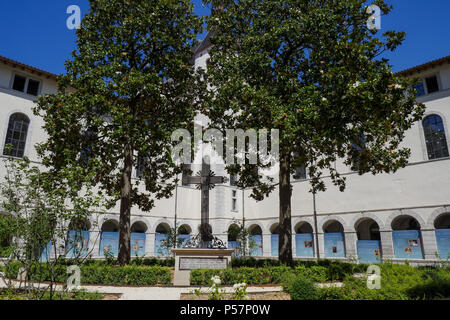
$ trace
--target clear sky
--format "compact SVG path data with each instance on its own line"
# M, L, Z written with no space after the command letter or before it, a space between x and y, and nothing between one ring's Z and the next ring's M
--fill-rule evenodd
M66 26L67 17L66 10L69 5L79 5L83 14L87 13L89 6L89 0L2 0L0 4L0 55L58 74L65 72L64 63L75 48L75 30L68 30ZM406 42L393 54L387 55L394 67L394 71L398 71L424 63L450 54L450 0L387 0L394 5L394 11L388 16L382 17L382 31L391 30L405 31L407 35ZM201 0L193 0L195 5L197 14L204 15L208 14L210 10L203 8Z

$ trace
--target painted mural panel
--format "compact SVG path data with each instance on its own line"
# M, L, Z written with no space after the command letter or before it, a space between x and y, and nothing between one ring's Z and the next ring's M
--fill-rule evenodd
M47 262L51 255L52 247L52 242L50 241L46 244L48 245L44 248L43 248L41 253L40 260L42 262Z
M67 246L67 250L66 257L71 258L83 258L87 256L89 252L89 243L90 231L76 231L72 230L68 232Z
M235 249L235 250L232 255L234 256L232 257L240 257L240 253L239 250L241 245L240 241L228 241L228 249Z
M401 259L423 259L422 243L420 230L392 230L394 249L394 257Z
M328 258L345 258L344 233L325 233L324 235L325 253L325 257Z
M314 255L313 234L310 234L307 233L303 234L296 234L296 256L299 257L314 257Z
M380 263L382 262L381 257L381 242L378 240L358 240L357 242L357 246L359 262L362 263Z
M118 252L119 234L118 232L102 232L99 252L99 256L104 257L105 253L109 254L113 256L118 256Z
M155 236L155 256L168 256L170 253L168 249L163 245L167 239L168 238L167 234L156 233Z
M263 242L262 235L250 235L250 241L255 243L255 245L250 252L250 255L253 256L262 256L263 254Z
M450 259L450 229L438 229L436 230L435 230L437 246L438 248L438 253L441 259L445 260Z
M276 257L280 256L279 255L279 235L277 234L272 234L271 237L271 256Z
M182 243L179 239L178 246L179 248L183 248L187 243L190 239L191 236L186 234L181 234L177 236L179 237L178 238L183 240Z
M141 257L145 256L145 248L146 234L144 233L131 233L131 256L137 257Z

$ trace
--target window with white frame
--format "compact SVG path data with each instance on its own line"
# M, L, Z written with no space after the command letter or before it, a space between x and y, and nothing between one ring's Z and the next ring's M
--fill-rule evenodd
M23 158L24 154L30 121L30 120L25 114L21 113L15 113L10 116L4 148L3 155L10 156L18 158Z
M428 116L424 119L422 123L424 131L425 139L427 150L429 160L447 157L449 157L449 153L448 148L446 135L443 120L439 115L434 114Z
M30 95L37 96L38 96L41 82L37 80L21 75L17 74L14 74L13 82L12 84L12 88L13 90L22 92Z
M307 178L306 167L304 166L299 166L295 168L294 179L298 181L299 180L305 180Z
M232 190L232 211L237 211L237 190Z
M437 74L436 74L423 78L421 82L414 86L414 87L417 91L417 96L422 96L436 92L440 91L440 88Z

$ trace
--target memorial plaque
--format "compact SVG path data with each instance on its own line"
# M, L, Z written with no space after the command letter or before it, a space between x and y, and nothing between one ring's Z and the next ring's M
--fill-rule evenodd
M226 258L211 258L181 257L179 263L179 270L184 270L205 269L227 269L228 266Z

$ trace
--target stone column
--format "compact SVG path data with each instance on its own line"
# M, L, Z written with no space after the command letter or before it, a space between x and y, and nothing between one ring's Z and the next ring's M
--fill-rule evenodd
M382 257L383 261L385 260L389 260L394 258L394 252L393 245L392 230L380 230Z
M357 259L357 248L356 243L357 239L357 235L355 231L350 231L352 232L344 232L345 242L345 246L346 258L348 259L352 258Z
M325 254L324 237L324 233L321 232L319 233L318 234L319 248L318 248L321 260L325 258ZM316 246L316 242L314 237L314 249L317 250ZM317 256L315 251L315 257ZM315 238L315 235L314 236Z
M422 229L421 232L423 244L423 248L424 258L428 260L436 260L437 258L436 254L438 253L436 238L435 231L434 229Z
M155 256L155 251L154 253L155 245L155 233L147 232L146 232L145 251L145 256L147 257L151 257Z
M270 233L268 234L263 234L263 256L266 257L271 257L271 235Z
M89 254L94 258L98 258L99 256L100 248L101 232L100 232L96 230L94 231L90 231L89 238Z
M293 258L296 258L297 257L296 250L296 235L294 232L292 235L292 254Z

